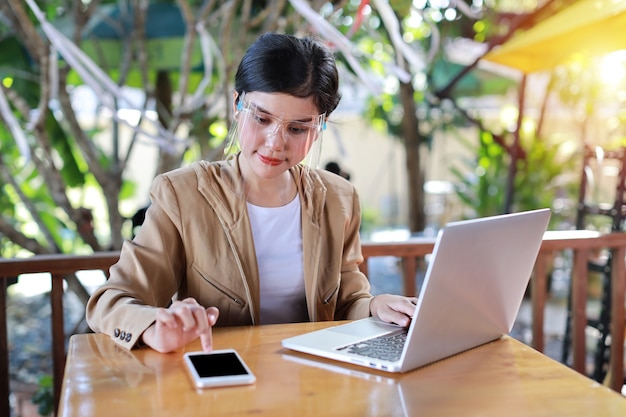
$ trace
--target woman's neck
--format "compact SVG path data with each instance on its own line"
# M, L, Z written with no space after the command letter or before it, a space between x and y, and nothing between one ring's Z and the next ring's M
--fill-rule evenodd
M251 204L262 207L280 207L286 205L294 199L297 193L297 188L290 171L286 171L277 178L260 178L253 175L243 175L246 201Z

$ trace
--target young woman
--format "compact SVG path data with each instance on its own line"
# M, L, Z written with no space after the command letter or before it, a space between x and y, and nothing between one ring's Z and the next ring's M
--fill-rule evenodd
M151 188L151 202L143 225L134 240L125 242L118 263L112 267L108 281L92 295L87 307L87 321L94 331L108 334L126 349L145 344L160 352L171 352L200 336L204 351L212 348L211 327L363 318L372 314L385 321L407 326L415 307L415 299L389 294L372 297L367 279L357 268L362 259L359 236L360 210L358 195L350 183L339 176L309 167L306 161L316 157L315 145L319 143L327 119L340 100L337 69L332 54L311 37L300 38L281 34L264 34L250 47L241 61L236 75L234 98L235 119L230 134L232 155L220 162L201 161L156 177Z

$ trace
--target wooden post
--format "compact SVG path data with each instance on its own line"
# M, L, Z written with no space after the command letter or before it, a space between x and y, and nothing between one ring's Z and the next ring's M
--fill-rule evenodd
M11 415L10 410L9 393L10 393L9 370L9 354L8 350L7 317L6 310L7 304L6 300L7 288L7 278L0 276L0 415L7 416Z
M53 389L55 409L55 416L58 408L65 364L65 335L64 331L63 290L63 286L64 282L63 275L59 274L52 274L51 291L50 295L51 311L52 340L53 382Z

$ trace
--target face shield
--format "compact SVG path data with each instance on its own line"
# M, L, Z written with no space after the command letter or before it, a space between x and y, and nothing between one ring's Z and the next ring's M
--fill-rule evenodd
M318 168L321 151L322 134L326 123L324 114L303 114L284 112L276 112L242 93L238 98L236 109L235 118L228 135L228 142L225 148L225 156L227 157L236 153L248 146L264 147L269 153L286 154L298 163L310 168ZM272 159L268 158L267 165L272 166Z

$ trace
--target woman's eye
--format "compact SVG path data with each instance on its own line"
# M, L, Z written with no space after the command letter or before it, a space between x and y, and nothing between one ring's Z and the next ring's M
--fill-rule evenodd
M264 115L255 114L255 120L260 124L266 125L271 123L271 119L267 117L262 116Z
M293 134L303 134L308 132L309 128L309 127L305 125L301 125L296 124L292 125L289 125L289 131Z

